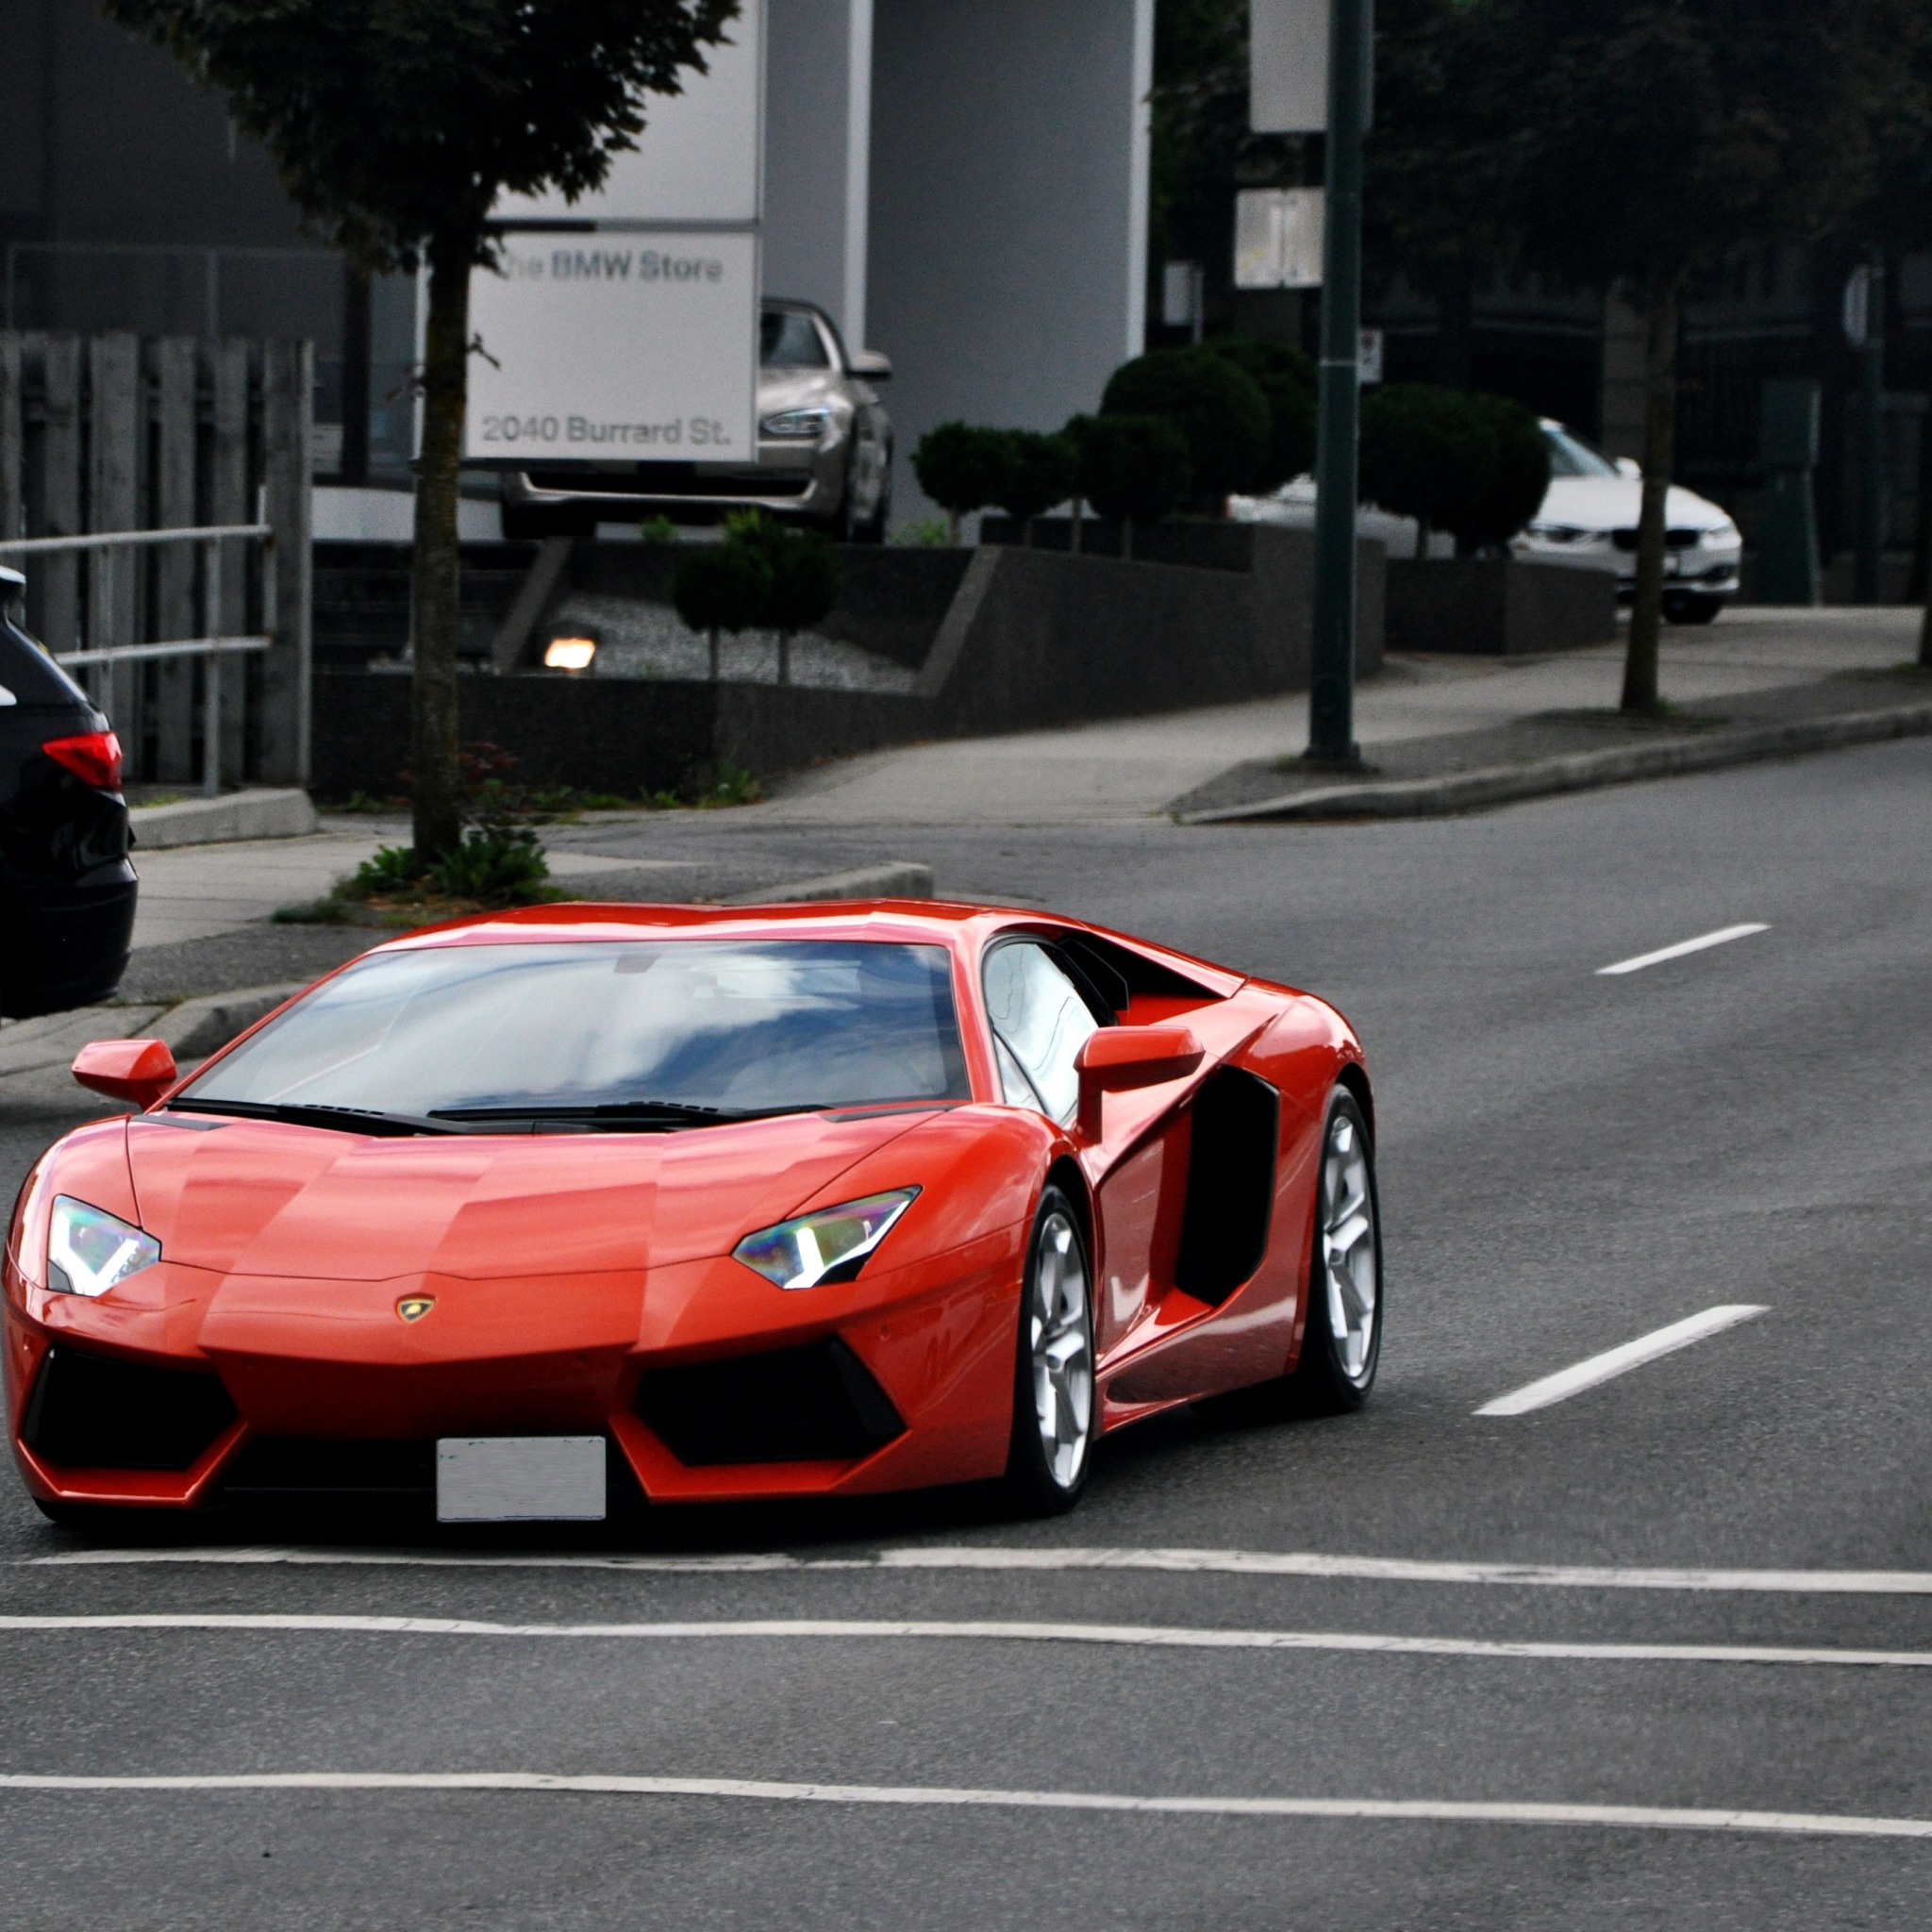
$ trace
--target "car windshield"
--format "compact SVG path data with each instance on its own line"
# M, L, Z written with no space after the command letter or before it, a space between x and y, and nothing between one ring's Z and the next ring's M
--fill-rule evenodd
M822 336L810 317L799 311L766 310L761 317L761 364L768 368L824 369L830 364Z
M179 1098L197 1109L333 1108L410 1116L587 1114L594 1108L684 1108L733 1114L882 1102L970 1099L946 949L939 946L874 941L676 940L463 944L374 956L324 984L193 1082Z
M1591 445L1564 426L1545 423L1542 427L1550 454L1550 474L1554 476L1582 476L1613 477L1621 475L1613 462Z

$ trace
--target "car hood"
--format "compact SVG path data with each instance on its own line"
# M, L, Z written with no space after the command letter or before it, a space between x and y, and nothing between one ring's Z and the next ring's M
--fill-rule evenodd
M159 1240L166 1261L247 1276L365 1281L425 1273L479 1280L639 1269L725 1254L747 1233L784 1219L852 1165L931 1117L924 1109L855 1118L806 1115L666 1134L573 1134L375 1138L270 1122L197 1120L193 1128L139 1116L128 1123L128 1158L142 1224Z
M1553 478L1535 520L1595 531L1636 526L1641 509L1641 479L1626 477L1564 476ZM1682 487L1673 485L1667 493L1666 525L1677 528L1707 529L1727 521L1727 513L1718 506Z

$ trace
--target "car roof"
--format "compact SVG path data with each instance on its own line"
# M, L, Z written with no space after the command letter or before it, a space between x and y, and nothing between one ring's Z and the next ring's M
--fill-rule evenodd
M743 907L659 905L561 904L481 915L420 930L375 950L387 952L481 943L533 943L545 941L627 940L640 941L677 937L888 941L946 945L952 951L971 953L998 932L1084 933L1121 945L1201 984L1211 993L1225 998L1244 983L1244 975L1150 942L1074 919L1024 908L930 900L870 899Z

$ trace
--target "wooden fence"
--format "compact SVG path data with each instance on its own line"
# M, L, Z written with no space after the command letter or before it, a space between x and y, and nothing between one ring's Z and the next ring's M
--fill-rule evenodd
M202 767L203 678L222 677L223 768L258 783L304 785L309 769L311 345L226 339L0 332L0 537L68 536L92 532L270 523L274 599L265 598L260 563L221 569L216 608L208 609L202 545L167 545L132 567L108 571L97 558L58 555L27 558L29 627L55 652L259 629L265 608L278 618L272 648L245 658L125 663L101 668L92 690L122 738L131 778L167 783L192 779Z

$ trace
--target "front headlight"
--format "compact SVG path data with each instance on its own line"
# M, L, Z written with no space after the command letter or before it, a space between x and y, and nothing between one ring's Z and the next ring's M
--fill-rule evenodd
M1566 544L1588 541L1595 534L1586 529L1559 523L1533 522L1527 525L1527 534L1537 540L1547 542Z
M797 408L775 413L762 420L759 426L761 436L782 440L817 440L824 435L831 420L831 410L823 407Z
M1740 533L1734 522L1727 519L1705 529L1699 539L1701 545L1707 547L1721 547L1737 543L1740 540Z
M93 1298L161 1260L161 1244L150 1235L92 1206L63 1194L55 1198L50 1223L47 1264L48 1285L54 1291Z
M735 1257L784 1291L852 1280L921 1190L915 1187L867 1197L791 1220L745 1237L733 1251Z

